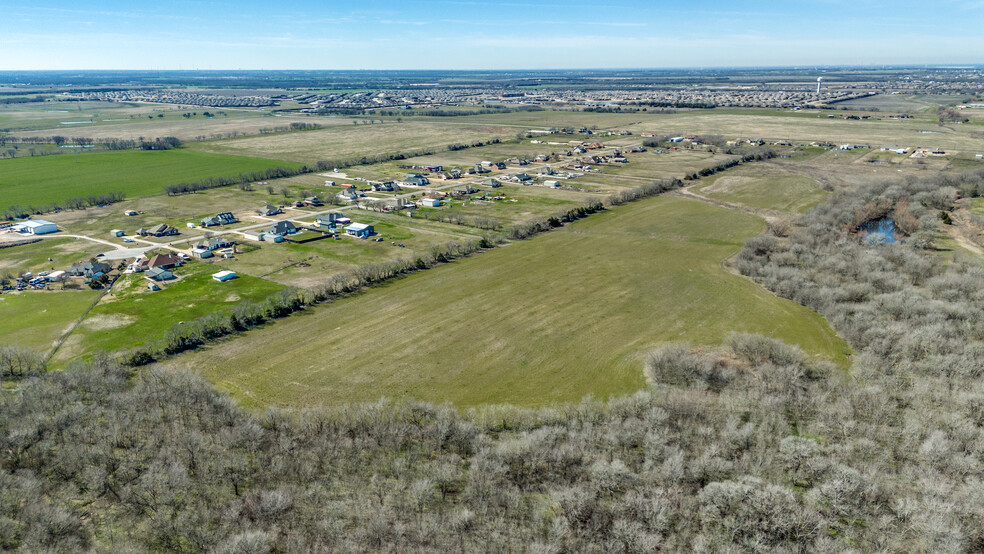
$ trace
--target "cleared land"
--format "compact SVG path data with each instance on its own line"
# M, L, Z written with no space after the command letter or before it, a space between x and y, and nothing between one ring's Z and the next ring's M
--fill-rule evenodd
M801 213L820 202L829 195L816 180L810 177L789 172L778 166L765 163L741 166L705 179L695 187L695 191L706 197L753 207L793 213Z
M66 237L64 238L46 238L39 242L0 249L0 275L5 273L18 274L28 271L35 273L42 271L67 270L73 263L86 261L97 254L107 250L108 246L81 239Z
M295 167L299 164L277 160L213 154L184 150L166 151L134 151L51 156L0 160L0 210L15 205L46 205L52 202L62 202L73 197L82 197L120 191L130 197L162 194L164 185L192 182L211 177L233 176L280 166Z
M351 124L349 119L287 115L274 115L267 109L219 108L197 106L183 107L178 105L128 102L118 103L85 101L81 102L53 102L18 104L0 106L0 128L10 129L18 137L47 137L58 135L69 138L88 137L98 140L107 139L138 140L142 138L173 136L186 141L219 138L229 136L258 134L262 129L285 127L293 122L316 123L323 126ZM215 117L205 117L202 112L211 112Z
M259 301L284 288L280 285L248 276L221 283L213 280L210 275L226 267L198 262L192 262L173 270L180 280L161 283L163 290L151 292L146 286L151 282L141 274L123 275L109 294L94 308L57 353L54 362L63 364L80 357L90 356L97 351L113 351L141 345L160 338L173 325L180 321L190 321L216 311L231 308L242 300Z
M731 330L762 333L797 344L813 354L843 363L847 349L821 317L797 304L779 298L722 268L720 262L737 251L746 238L760 232L765 224L754 216L686 199L660 197L601 214L558 231L434 269L305 313L171 361L170 366L197 370L250 405L284 404L300 406L407 396L462 406L505 402L528 405L577 400L588 393L601 397L637 390L644 385L641 368L644 354L662 341L720 342Z
M97 291L86 290L80 291L39 292L7 293L0 295L0 344L21 346L40 352L47 352L53 347L55 342L74 324L91 305L100 293Z
M470 143L476 140L488 140L494 138L513 138L517 130L500 126L420 122L390 122L371 125L336 126L319 130L188 144L188 147L202 151L243 156L273 157L300 162L313 163L322 160L336 160L430 148L435 150L444 149L451 143Z

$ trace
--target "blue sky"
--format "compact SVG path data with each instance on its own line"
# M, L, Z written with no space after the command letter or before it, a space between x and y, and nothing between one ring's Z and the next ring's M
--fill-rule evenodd
M350 2L298 0L284 2L244 0L138 2L125 1L0 0L0 70L67 69L476 69L625 68L903 64L984 64L984 0L887 1L827 0L665 2L661 0L519 2L368 0Z

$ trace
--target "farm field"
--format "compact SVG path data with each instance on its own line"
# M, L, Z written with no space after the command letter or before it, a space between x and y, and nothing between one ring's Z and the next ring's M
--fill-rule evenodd
M273 157L297 162L312 163L322 160L336 160L430 148L436 150L445 150L448 144L496 138L514 138L515 129L495 125L409 122L388 122L371 125L340 125L312 131L232 139L188 144L188 148L199 151L242 156Z
M316 123L323 126L352 124L348 119L291 115L273 115L269 109L213 108L198 106L187 107L169 104L83 101L79 102L52 102L0 105L0 128L7 128L20 137L47 137L58 135L68 138L85 137L96 139L118 139L135 140L168 136L174 136L184 141L210 139L232 136L257 134L263 129L288 126L292 122ZM216 115L210 118L202 115L205 110Z
M110 293L93 309L57 353L52 362L63 365L72 360L90 356L97 351L115 351L145 344L160 338L173 325L180 321L190 321L216 311L231 308L241 301L261 301L284 287L278 284L247 276L220 283L213 280L210 276L226 267L194 261L172 270L179 280L162 283L160 291L149 291L147 286L150 281L141 274L128 274L121 276Z
M696 201L673 197L659 197L609 211L553 232L411 276L169 361L169 367L195 369L250 406L283 405L301 406L403 397L470 406L486 403L536 405L577 400L588 394L602 398L643 388L642 362L646 352L663 341L690 341L697 344L717 344L732 331L763 333L802 346L808 353L844 364L848 349L820 316L724 270L720 262L738 251L745 239L762 231L765 223L753 216Z
M808 176L793 173L779 166L765 162L757 164L738 167L703 179L693 190L706 197L757 208L794 213L801 213L822 201L829 195L816 180Z
M213 177L233 176L254 171L260 171L279 166L295 167L300 164L269 159L228 156L184 150L165 151L135 151L51 156L0 160L0 210L16 205L27 206L32 205L41 206L75 197L83 197L119 191L131 197L161 194L163 186Z
M21 346L43 353L47 353L72 324L76 322L97 298L100 292L86 289L78 291L36 291L0 294L0 344Z

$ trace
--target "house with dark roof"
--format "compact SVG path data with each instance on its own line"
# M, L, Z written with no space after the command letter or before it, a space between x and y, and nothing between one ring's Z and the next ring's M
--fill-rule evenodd
M193 247L206 250L211 251L221 248L226 248L234 245L235 241L222 237L211 237L194 243Z
M136 231L136 234L140 236L152 236L157 237L177 235L179 234L179 230L166 224L161 224L151 228L142 228Z
M258 215L265 216L269 216L276 215L282 213L282 210L278 207L269 204L255 210Z
M166 269L158 267L153 268L145 272L145 276L155 281L160 281L173 279L175 278L172 272Z
M67 274L73 276L80 276L88 278L94 278L100 275L111 271L112 267L108 264L96 261L94 262L90 261L73 266L67 270Z
M297 233L297 228L291 221L278 221L273 225L266 229L265 233L282 237L291 234Z

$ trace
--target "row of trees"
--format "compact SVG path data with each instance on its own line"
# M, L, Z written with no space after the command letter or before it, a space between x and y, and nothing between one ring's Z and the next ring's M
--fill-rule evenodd
M688 174L685 178L687 180L693 180L712 175L717 173L749 162L765 160L774 158L778 155L773 149L756 149L756 151L733 158L710 167L703 168L696 172Z
M52 202L43 206L36 206L30 205L25 207L18 205L11 206L5 209L0 214L0 219L9 220L24 218L33 215L37 215L59 211L63 209L71 209L75 210L118 203L125 199L125 194L121 192L111 192L104 194L70 198L62 202Z
M279 166L260 171L244 173L231 177L213 177L190 183L181 183L165 186L163 190L169 196L192 193L217 188L235 185L241 185L256 181L288 177L313 172L312 168L304 165L296 168Z

